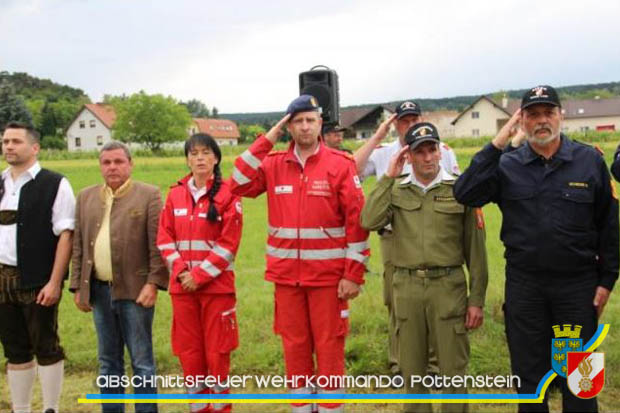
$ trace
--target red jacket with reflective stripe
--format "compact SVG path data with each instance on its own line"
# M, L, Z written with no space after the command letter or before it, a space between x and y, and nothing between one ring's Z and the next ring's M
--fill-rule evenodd
M170 189L160 220L157 241L158 247L170 271L169 293L173 294L186 293L177 277L182 271L189 271L201 290L206 293L235 293L233 263L240 241L242 229L242 212L240 199L230 193L230 182L224 179L214 200L220 219L213 223L206 218L209 207L209 199L205 194L195 203L188 187L189 174ZM211 187L212 180L206 186Z
M348 154L328 148L321 142L317 153L307 158L304 168L294 154L294 143L285 151L270 152L273 146L267 138L259 136L249 149L236 159L231 184L233 194L251 197L267 192L269 229L266 258L267 264L265 278L278 284L313 286L324 286L337 285L341 277L362 284L369 251L367 241L368 233L360 227L360 213L365 201L354 162Z

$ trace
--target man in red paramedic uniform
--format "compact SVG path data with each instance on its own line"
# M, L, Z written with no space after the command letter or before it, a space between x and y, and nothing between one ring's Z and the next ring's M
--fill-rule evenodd
M282 337L287 376L342 376L344 372L344 347L348 326L348 300L358 295L369 253L367 241L368 233L360 227L360 215L364 200L354 161L348 154L326 147L319 137L322 123L319 107L315 97L302 94L289 105L286 115L265 135L259 136L249 149L236 159L232 180L232 193L253 198L267 191L269 230L266 255L267 265L265 278L275 283L275 310L274 331ZM288 150L271 152L284 124L293 138ZM298 380L290 391L295 394L309 394L314 391L305 380ZM342 404L319 404L319 412L342 412ZM311 404L293 404L293 412L311 412ZM342 393L343 388L319 388L319 394ZM316 352L317 366L313 364L313 351Z

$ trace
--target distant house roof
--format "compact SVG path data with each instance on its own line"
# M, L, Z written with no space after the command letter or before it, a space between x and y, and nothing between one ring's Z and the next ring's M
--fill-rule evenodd
M225 119L217 119L195 118L193 120L197 127L199 132L208 134L217 139L240 139L240 134L238 128L235 122Z
M363 107L357 108L345 109L341 110L340 115L340 125L346 128L350 128L351 127L372 113L373 113L379 109L383 110L384 109L393 112L393 109L388 107L385 105L377 105L375 106Z
M116 120L116 114L114 109L111 105L105 104L98 103L94 104L85 104L84 107L93 113L108 129L112 128L112 127Z
M595 117L616 116L620 116L620 98L612 98L610 99L598 99L576 100L570 100L562 101L562 105L563 113L565 118L582 118Z
M562 113L566 119L599 117L614 116L620 116L620 98L611 98L609 99L594 99L576 100L572 99L562 100ZM481 96L461 112L452 122L453 125L468 111L482 99L489 101L492 105L501 110L510 116L520 107L521 99L508 99L506 107L487 96Z

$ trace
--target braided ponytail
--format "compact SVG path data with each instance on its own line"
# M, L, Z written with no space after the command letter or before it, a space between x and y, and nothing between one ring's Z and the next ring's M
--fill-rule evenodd
M214 180L212 186L207 193L207 196L209 200L209 207L207 215L207 219L210 221L215 222L218 220L219 216L218 212L215 206L214 199L220 188L221 184L221 175L219 163L215 165L213 173L214 173Z

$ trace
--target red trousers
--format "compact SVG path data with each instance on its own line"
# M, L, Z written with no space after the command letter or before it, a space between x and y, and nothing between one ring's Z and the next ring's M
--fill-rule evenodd
M300 376L309 377L313 375L331 377L343 376L345 372L344 354L345 338L348 332L348 306L346 301L338 299L337 286L321 287L299 287L275 284L275 308L274 331L282 337L287 377ZM306 387L307 383L302 380L293 385L292 394L309 394L312 390ZM338 410L341 404L319 404L320 411ZM297 403L292 405L294 411L304 412L310 408L309 404ZM343 392L337 386L321 387L320 392L330 393L330 391ZM312 353L316 353L316 367L315 369ZM323 386L320 382L314 385Z
M173 352L179 358L187 385L193 378L195 385L188 387L189 394L229 394L227 380L230 369L230 352L238 347L238 333L235 308L236 302L234 294L211 294L196 292L187 294L172 294L173 320L171 338ZM231 405L219 403L210 404L207 399L204 403L195 403L190 406L192 412L231 412ZM209 388L195 378L210 376L218 377L219 384Z

